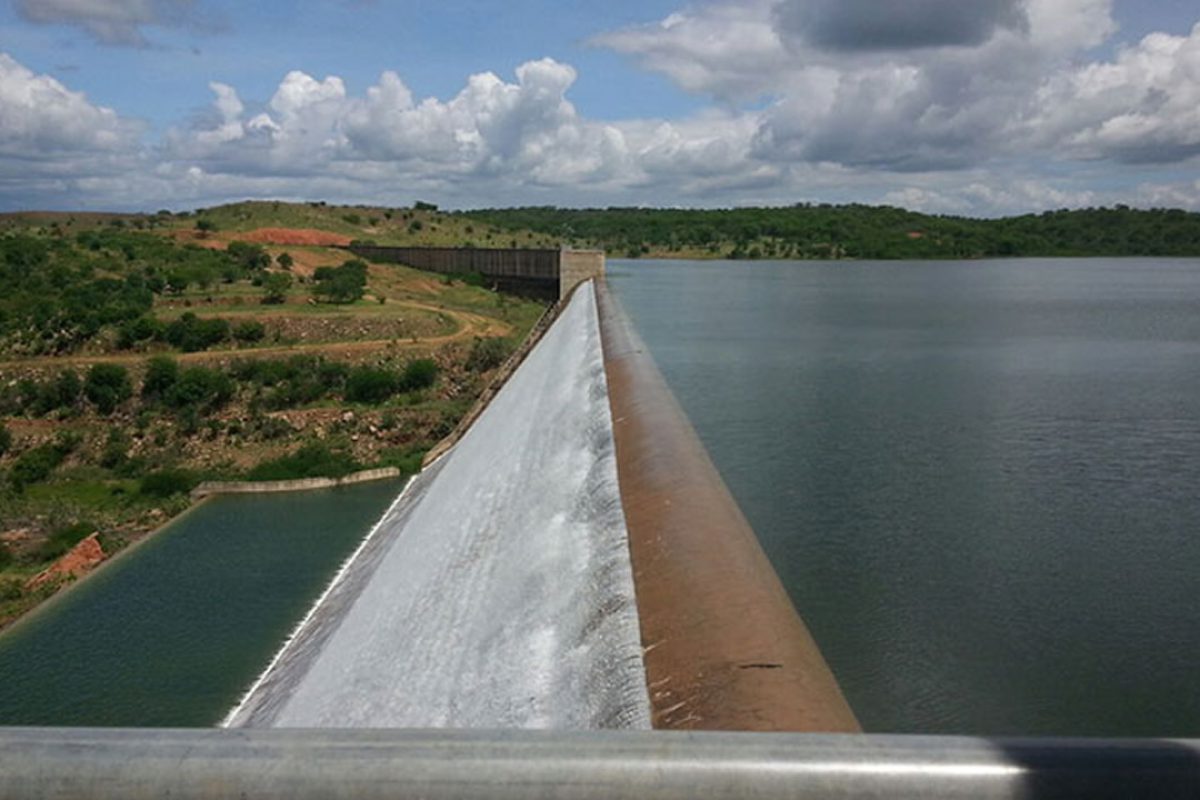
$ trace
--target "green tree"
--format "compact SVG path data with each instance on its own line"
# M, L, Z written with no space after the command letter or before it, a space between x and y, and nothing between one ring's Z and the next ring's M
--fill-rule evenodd
M84 387L84 394L102 414L110 414L123 402L132 396L132 386L126 368L113 364L96 364L89 371Z
M6 425L0 423L0 456L5 455L12 447L13 440L11 432Z
M267 275L263 282L264 295L261 302L269 305L286 303L287 293L292 285L292 278L289 274L275 272Z
M318 268L313 275L315 281L314 294L332 303L351 303L361 298L365 290L368 265L357 258L347 261L337 268L329 267Z
M280 268L290 271L294 265L294 258L287 252L282 252L276 257L276 262Z

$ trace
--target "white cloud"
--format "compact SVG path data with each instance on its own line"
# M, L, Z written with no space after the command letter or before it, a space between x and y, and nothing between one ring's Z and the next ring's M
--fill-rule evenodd
M177 206L251 197L406 203L418 196L460 206L521 203L715 205L798 202L885 202L940 213L992 214L1109 203L1200 207L1200 186L1193 168L1200 156L1200 27L1188 37L1154 35L1097 64L1091 48L1112 36L1111 0L987 0L977 20L954 16L938 32L891 32L864 48L837 39L844 27L862 26L864 4L806 0L825 20L797 22L786 14L798 0L750 0L694 5L657 23L607 34L594 41L632 56L689 90L715 99L711 107L682 119L594 119L568 99L578 75L572 66L550 59L528 61L508 76L478 72L449 98L417 98L398 73L387 71L366 91L351 93L341 77L288 72L269 97L247 98L232 84L211 82L212 107L149 146L139 144L140 127L48 77L35 74L5 55L0 60L0 205L28 207L37 197L60 198L57 205ZM908 10L939 14L949 0L922 0ZM1175 170L1129 166L1148 162L1173 163ZM811 30L829 26L818 42Z
M78 26L95 39L105 44L128 46L144 46L148 43L142 29L148 25L171 26L186 26L203 29L216 28L217 22L203 20L197 13L195 0L13 0L17 11L28 21L44 24L65 24Z
M1014 137L1046 79L1066 69L1087 49L1105 40L1114 30L1110 0L985 0L969 3L934 0L871 2L862 0L753 0L710 3L673 14L657 25L640 26L599 36L593 42L632 56L648 68L662 72L687 91L709 94L720 101L742 103L764 96L775 99L761 118L753 155L772 164L826 162L879 170L908 171L964 168L1025 145Z
M0 156L34 161L88 154L116 153L134 146L138 132L137 125L118 116L114 110L91 104L82 93L71 91L53 77L35 74L6 54L0 52Z
M1031 134L1085 159L1107 158L1133 163L1172 163L1200 155L1200 23L1186 37L1155 33L1135 45L1122 48L1114 62L1090 64L1064 71L1045 83L1037 95L1037 113L1026 122Z

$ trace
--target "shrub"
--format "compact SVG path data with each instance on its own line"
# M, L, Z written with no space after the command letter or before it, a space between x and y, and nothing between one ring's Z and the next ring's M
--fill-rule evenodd
M254 321L245 321L238 324L233 330L233 336L237 341L245 343L251 343L261 341L265 336L265 328L261 323Z
M69 409L74 407L82 394L83 385L78 376L73 370L62 370L56 379L39 386L36 399L32 409L36 416L42 416L56 409Z
M508 357L513 349L512 342L504 338L476 338L467 359L466 364L467 369L477 372L483 372L500 366Z
M200 479L192 473L184 470L174 469L164 469L148 474L142 479L139 489L140 494L148 497L165 498L178 494L187 493L197 485Z
M84 392L88 400L92 402L101 413L110 414L123 402L132 396L132 386L126 368L113 364L95 364L89 371L84 387Z
M387 400L398 391L400 381L393 372L383 369L362 366L351 369L346 380L345 396L347 401L377 404Z
M179 319L168 324L164 333L164 337L168 343L181 349L185 352L198 352L230 338L230 326L226 320L217 318L198 318L193 312L186 312Z
M129 438L120 428L114 427L109 432L99 462L100 466L110 469L118 469L127 461L129 448L131 443Z
M60 557L85 538L97 530L90 522L82 521L58 529L38 548L38 557L43 560L51 560Z
M435 362L431 359L417 359L407 364L399 380L399 391L408 392L430 387L435 383L439 370Z
M172 388L178 379L179 373L178 363L172 358L165 356L155 356L148 360L146 373L143 382L141 393L143 397L152 398L161 398Z
M62 462L70 451L55 443L42 445L28 450L16 459L9 473L9 479L16 490L21 491L28 485L45 481Z
M167 392L164 399L169 406L179 409L194 408L202 406L214 408L224 404L233 396L235 385L229 376L218 370L198 366L186 369L180 374L178 379Z
M347 453L335 451L323 442L309 442L300 447L295 453L263 462L255 466L247 475L248 479L254 481L285 480L295 480L314 477L340 477L359 470L362 466Z
M2 423L0 423L0 456L4 455L12 448L12 435L10 430Z

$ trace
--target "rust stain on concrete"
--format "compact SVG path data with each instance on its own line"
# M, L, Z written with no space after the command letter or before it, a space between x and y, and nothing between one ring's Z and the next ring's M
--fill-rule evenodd
M644 346L602 281L596 287L614 432L620 490L629 536L647 679L655 728L711 730L851 732L861 730L835 679L746 521Z

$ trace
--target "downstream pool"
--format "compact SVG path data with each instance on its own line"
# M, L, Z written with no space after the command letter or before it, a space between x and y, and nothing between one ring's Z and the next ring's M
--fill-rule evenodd
M1200 636L1200 259L1083 259L952 262L610 262L610 280L760 539L867 730L881 732L1200 736L1200 695L1195 682Z
M0 725L159 726L210 726L218 723L264 667L337 570L401 490L402 481L388 480L332 489L280 494L224 496L211 499L52 601L0 637Z

